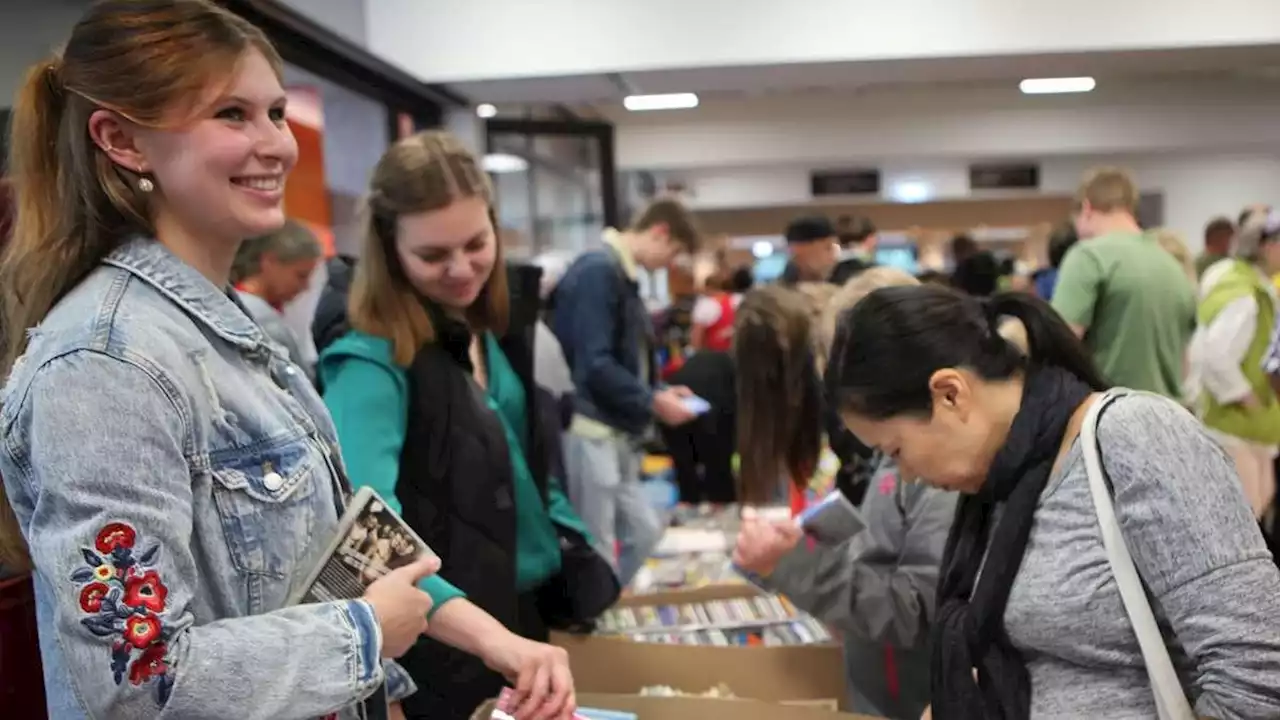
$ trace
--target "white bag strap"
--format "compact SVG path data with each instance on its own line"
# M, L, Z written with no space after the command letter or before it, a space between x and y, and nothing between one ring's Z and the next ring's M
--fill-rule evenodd
M1110 489L1106 481L1097 438L1097 429L1100 416L1106 406L1123 396L1122 392L1109 391L1093 403L1087 412L1080 433L1080 441L1103 543L1127 613L1138 640L1151 683L1160 720L1195 720L1196 716L1186 697L1149 603L1142 583L1126 544L1114 510Z

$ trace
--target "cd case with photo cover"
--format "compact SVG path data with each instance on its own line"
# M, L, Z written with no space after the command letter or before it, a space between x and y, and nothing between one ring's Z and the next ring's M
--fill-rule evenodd
M390 571L410 564L423 555L435 557L434 551L370 488L364 487L355 493L340 521L334 538L316 566L294 593L290 604L318 603L362 597L370 584Z
M370 584L390 571L412 563L422 555L436 557L434 552L374 490L364 486L354 494L340 520L334 537L314 569L293 593L289 604L319 603L360 598ZM363 702L360 711L361 720L385 720L389 717L387 687L383 685L370 697Z

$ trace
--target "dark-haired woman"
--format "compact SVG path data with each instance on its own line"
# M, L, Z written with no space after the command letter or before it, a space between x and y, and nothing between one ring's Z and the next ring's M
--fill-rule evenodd
M935 718L1154 718L1157 712L1144 661L1103 546L1077 435L1089 407L1107 386L1066 324L1044 302L1025 294L1004 294L984 303L947 289L920 285L874 291L841 320L827 375L827 387L845 422L862 440L897 459L903 472L964 494L944 553L933 637L932 711ZM1097 436L1123 536L1142 578L1187 696L1201 717L1280 717L1280 582L1229 459L1190 414L1168 399L1124 392L1101 415ZM1015 316L1025 325L1030 360L992 329L1002 316Z

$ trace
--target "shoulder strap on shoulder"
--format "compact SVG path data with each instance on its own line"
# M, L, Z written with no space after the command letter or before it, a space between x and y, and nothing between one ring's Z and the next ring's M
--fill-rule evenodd
M1124 391L1110 390L1092 402L1081 427L1080 442L1103 544L1125 608L1138 640L1151 683L1160 720L1194 720L1195 716L1179 680L1148 600L1143 584L1124 539L1115 511L1101 456L1097 433L1101 415L1110 404L1128 393Z

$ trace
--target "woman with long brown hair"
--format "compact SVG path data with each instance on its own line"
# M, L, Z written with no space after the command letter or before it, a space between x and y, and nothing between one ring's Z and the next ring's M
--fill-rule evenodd
M78 22L62 52L29 70L14 108L10 163L18 208L13 236L0 265L4 338L0 372L8 376L2 397L0 467L9 510L0 532L5 565L33 566L50 718L258 718L357 717L357 706L385 683L393 701L414 691L404 671L380 659L398 656L424 631L431 598L414 585L439 565L425 558L382 577L361 598L286 607L293 586L313 568L315 540L335 535L347 485L331 422L315 392L231 296L229 276L241 240L275 231L283 224L283 183L298 153L285 121L281 60L260 30L205 0L108 0L94 4Z
M376 165L371 182L364 245L351 290L348 319L353 330L323 350L318 371L356 482L375 488L443 558L445 571L427 588L439 606L429 634L402 661L423 689L405 703L408 717L464 720L510 678L523 693L520 718L567 718L575 707L566 653L546 644L552 604L565 602L565 587L553 581L566 570L560 539L574 536L589 555L584 528L564 496L555 467L561 427L559 405L534 382L534 339L541 271L533 266L507 267L494 223L492 187L477 158L446 132L426 132L398 141ZM604 559L595 558L599 569L613 582Z

